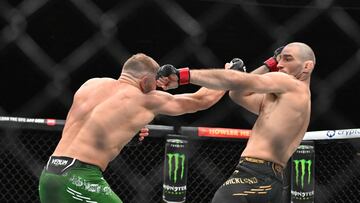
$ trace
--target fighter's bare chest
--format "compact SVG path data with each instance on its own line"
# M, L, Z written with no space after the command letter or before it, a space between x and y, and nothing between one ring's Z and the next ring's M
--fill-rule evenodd
M264 97L264 98L261 103L260 108L260 114L264 114L270 112L268 111L272 111L273 108L277 105L279 98L279 97L273 94L266 94Z

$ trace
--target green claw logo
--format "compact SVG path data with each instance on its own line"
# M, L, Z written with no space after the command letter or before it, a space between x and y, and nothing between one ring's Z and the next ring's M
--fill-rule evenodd
M308 173L307 182L307 184L310 184L311 180L311 172L312 160L308 160L302 159L300 160L294 160L295 166L296 186L297 185L299 185L299 180L300 178L301 184L301 188L303 189L304 187L304 183L306 171ZM299 172L300 174L299 167L301 171L301 177L299 178ZM306 166L307 164L307 168Z
M180 180L182 180L184 176L185 164L185 154L175 153L168 153L167 155L168 159L169 173L169 179L175 183L177 182L178 178L178 171L180 170ZM174 159L174 163L173 165L173 161ZM179 168L180 165L180 169Z

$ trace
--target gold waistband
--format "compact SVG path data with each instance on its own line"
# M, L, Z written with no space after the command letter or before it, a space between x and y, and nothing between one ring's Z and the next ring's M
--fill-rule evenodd
M260 164L268 162L268 161L263 160L261 159L249 157L241 157L241 160L243 160L254 163L260 163Z
M279 171L279 169L283 170L284 169L283 166L280 165L280 164L269 161L264 160L262 159L250 157L241 157L240 160L240 162L243 161L254 163L261 164L267 164L275 166Z
M282 179L284 178L284 168L279 164L269 161L264 160L262 159L250 157L241 157L240 160L239 164L241 164L245 162L250 163L264 165L268 167L271 167L272 170L276 176Z

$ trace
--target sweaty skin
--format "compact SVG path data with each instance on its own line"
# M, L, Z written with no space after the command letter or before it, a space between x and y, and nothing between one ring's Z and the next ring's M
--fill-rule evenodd
M240 156L247 157L254 157L259 158L277 163L285 167L288 160L297 148L303 138L309 124L311 107L310 96L310 92L307 85L302 83L294 78L288 78L283 80L289 80L289 83L294 83L293 86L283 93L269 93L262 95L263 99L262 99L258 114L258 117L254 125L246 147ZM235 96L232 100L236 101Z
M285 167L287 162L302 140L309 125L311 109L310 76L315 64L315 57L313 51L306 44L300 43L291 43L284 47L280 55L278 64L279 72L264 73L268 72L267 68L261 67L251 73L245 73L233 70L221 70L217 69L209 70L190 70L190 82L202 86L213 89L230 90L229 94L232 100L252 112L258 115L246 147L240 156L245 157L250 157L257 158L277 163ZM176 87L175 83L169 79L163 79L161 84L167 88L171 88Z
M173 115L177 115L194 112L208 108L214 104L224 95L225 91L211 90L203 87L196 92L191 94L186 94L172 95L165 92L156 90L155 74L159 66L154 60L143 54L139 54L135 57L150 61L153 67L151 71L148 71L143 74L132 74L123 70L122 74L118 80L107 78L99 78L91 79L82 85L76 93L70 110L67 116L66 122L61 139L52 156L65 156L75 158L87 163L98 166L104 171L110 162L119 154L122 149L140 129L152 121L157 114Z
M307 130L310 121L311 109L310 76L315 64L315 57L313 51L306 44L300 43L289 43L283 50L279 56L278 66L279 72L268 73L260 76L260 81L254 81L253 88L246 89L238 91L230 91L230 97L237 103L249 110L258 115L258 117L253 127L252 132L246 147L240 156L256 157L274 162L280 164L284 167L301 142ZM252 73L261 74L261 67ZM260 89L256 89L257 85Z

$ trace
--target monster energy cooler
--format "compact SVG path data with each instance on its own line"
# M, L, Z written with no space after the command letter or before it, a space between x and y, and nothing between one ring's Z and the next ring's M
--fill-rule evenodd
M165 154L164 171L163 194L163 201L169 203L176 203L185 202L186 196L187 169L187 156L186 149L187 141L178 139L167 139L166 144Z
M291 182L292 180L291 193L291 203L314 203L314 188L315 182L314 184L315 160L315 152L313 142L305 142L303 141L296 151L292 157L292 175Z

